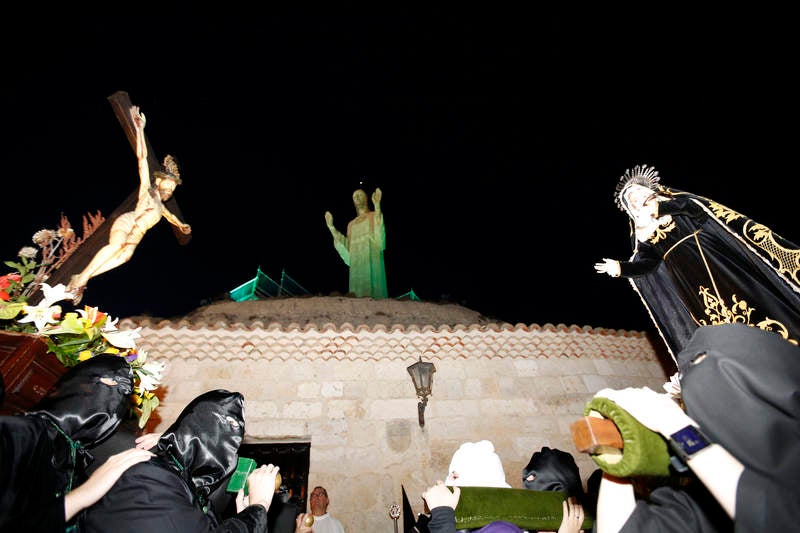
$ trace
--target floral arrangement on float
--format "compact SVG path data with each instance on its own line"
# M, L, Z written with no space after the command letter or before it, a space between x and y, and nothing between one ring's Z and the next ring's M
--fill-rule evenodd
M166 364L148 358L147 352L136 347L136 339L140 337L141 327L131 330L118 330L118 321L96 307L85 306L81 309L64 313L59 302L75 299L62 283L52 286L45 282L48 277L84 239L77 240L67 219L63 216L58 230L42 229L33 235L33 242L38 247L26 246L18 250L18 261L4 261L5 265L16 271L0 277L0 329L12 332L26 333L41 336L49 350L67 368L100 354L115 354L126 359L130 364L134 374L132 408L138 419L138 425L143 428L160 402L155 392L159 387ZM39 304L31 305L27 300L39 292L43 295ZM103 220L99 218L94 220L94 228ZM41 260L37 258L41 250Z

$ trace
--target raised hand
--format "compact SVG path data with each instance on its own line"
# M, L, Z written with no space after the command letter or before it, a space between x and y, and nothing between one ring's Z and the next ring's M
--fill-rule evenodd
M602 262L595 263L594 268L599 273L603 273L607 274L612 277L619 277L621 273L619 261L607 258L604 258Z
M248 477L247 482L249 489L249 495L245 499L247 505L262 504L268 511L275 492L276 480L280 467L270 464L255 469ZM239 503L239 497L237 494L237 510Z
M312 528L314 520L313 518L313 514L309 513L300 513L296 518L296 526L295 533L314 533Z
M621 390L603 389L596 393L594 397L602 397L611 400L649 429L667 436L694 422L668 393L658 393L647 387L635 388L630 387Z
M137 106L131 106L130 112L134 125L137 129L144 129L146 122L146 118L144 114L140 112L140 108Z
M428 508L432 510L436 507L445 506L455 509L460 498L460 488L454 485L452 492L448 486L444 485L444 481L438 480L436 484L428 489L422 494L422 498L425 502Z

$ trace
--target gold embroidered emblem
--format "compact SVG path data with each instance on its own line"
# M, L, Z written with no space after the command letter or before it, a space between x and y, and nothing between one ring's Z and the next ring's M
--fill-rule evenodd
M779 244L775 239L771 230L767 227L761 224L752 223L749 220L745 225L743 233L745 238L752 244L765 251L776 264L776 270L792 278L796 283L800 284L800 278L798 278L798 272L800 272L800 250L787 248Z
M748 306L746 300L739 300L736 295L732 295L733 305L729 310L724 302L711 293L708 288L700 286L699 294L704 302L706 315L709 321L699 320L700 325L718 325L732 323L739 323L779 334L784 339L797 346L799 341L789 338L788 328L778 321L767 317L755 324L751 323L751 318L754 308Z
M661 225L654 231L652 236L648 239L651 244L656 244L663 239L666 238L667 234L676 228L675 221L670 219L668 223Z
M709 207L717 218L723 219L727 224L735 220L744 217L741 214L723 205L713 201L708 200Z

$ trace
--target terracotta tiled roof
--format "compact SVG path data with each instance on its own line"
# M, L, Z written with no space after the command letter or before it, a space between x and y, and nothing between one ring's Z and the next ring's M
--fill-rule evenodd
M266 324L257 320L247 324L218 322L211 324L183 319L177 320L124 319L119 326L124 329L142 326L141 347L157 351L161 357L206 359L277 358L284 360L322 359L353 360L406 359L419 356L442 359L455 358L531 357L542 358L566 357L632 360L653 360L653 348L646 334L642 332L547 324L542 326L536 325L487 324L471 325L458 324L454 326L381 325L323 324Z

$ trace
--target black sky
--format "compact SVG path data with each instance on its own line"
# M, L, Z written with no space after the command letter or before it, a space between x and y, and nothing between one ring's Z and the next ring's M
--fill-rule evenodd
M147 116L147 135L159 158L172 153L180 162L183 181L175 195L194 239L179 247L166 220L151 229L129 263L90 281L83 301L119 317L146 313L164 317L178 316L254 277L258 267L276 280L283 270L316 295L347 291L347 270L333 248L322 214L329 209L341 230L355 213L350 195L361 180L382 190L387 229L386 268L391 297L412 289L425 300L458 302L502 321L649 330L653 327L628 283L595 274L592 264L603 256L623 258L630 254L626 217L612 203L617 177L634 164L654 164L664 184L710 197L769 226L790 240L800 241L797 219L797 36L788 14L776 11L630 11L602 9L572 13L486 12L382 16L261 14L183 7L119 16L104 12L29 13L5 19L3 100L4 228L0 257L11 260L38 228L55 227L62 212L79 228L83 213L114 210L138 185L135 157L106 98L123 89Z

